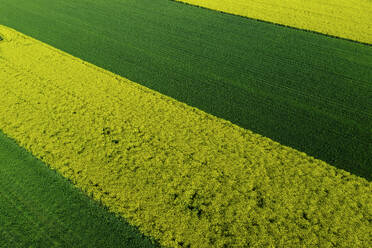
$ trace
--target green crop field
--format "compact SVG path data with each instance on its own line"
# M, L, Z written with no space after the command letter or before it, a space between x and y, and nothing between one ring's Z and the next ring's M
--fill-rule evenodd
M321 247L344 247L352 243L359 247L366 247L366 233L372 234L372 204L371 200L372 160L372 45L287 27L168 0L64 0L54 1L0 0L0 24L14 29L74 56L198 109L323 161L340 171L351 173L350 177L334 175L340 185L347 185L347 195L358 192L360 198L348 198L351 208L360 210L360 214L352 217L363 222L343 223L341 216L332 223L332 238L310 236L325 226L304 216L307 221L297 244ZM198 240L187 239L192 231L204 230L202 226L192 229L186 222L185 238L180 230L152 233L141 221L131 222L112 213L109 208L63 177L61 172L52 170L53 165L39 160L40 156L29 152L34 149L38 151L45 144L43 139L33 141L36 145L12 137L15 141L0 132L0 247L158 247L162 246L197 247ZM213 237L202 245L222 247L245 242L244 237L234 237L228 227L220 225L214 232L227 240L215 241ZM337 228L338 226L364 223L355 237ZM8 115L0 116L0 131L14 124L6 118L18 116L13 113ZM5 77L6 67L0 63L0 86L13 82ZM1 44L10 41L0 31L0 62L6 61ZM154 230L162 230L159 226L164 217L159 215L159 220L143 220L146 225L153 223ZM271 226L265 224L255 235L271 233ZM324 173L320 183L337 188ZM106 120L102 111L97 101L95 107L100 115L97 120ZM227 216L233 203L229 203L219 216ZM294 242L288 246L273 238L277 247L295 247ZM330 195L340 203L345 202L333 191ZM288 226L301 223L288 216ZM321 206L327 197L321 196L316 206ZM275 227L271 237L282 236ZM6 109L5 100L0 99L0 109ZM215 187L227 187L227 179ZM348 180L358 180L354 188ZM138 203L140 210L144 207L142 198ZM269 223L270 215L259 220L264 220ZM124 100L112 93L113 99ZM59 140L68 137L60 134ZM208 132L201 128L203 136ZM125 118L124 113L116 117ZM142 123L149 124L150 118ZM119 119L111 123L120 123ZM111 106L116 106L112 99Z
M0 133L0 247L102 247L158 247L123 220L110 213L100 205L86 196L68 181L50 169L40 161L36 159L2 133Z
M64 0L59 2L42 0L36 2L16 0L0 0L0 22L62 50L169 96L222 118L325 161L337 167L371 180L372 174L371 158L372 152L372 47L355 43L251 20L163 0L148 1L140 0L113 0L108 4L105 0L81 1Z

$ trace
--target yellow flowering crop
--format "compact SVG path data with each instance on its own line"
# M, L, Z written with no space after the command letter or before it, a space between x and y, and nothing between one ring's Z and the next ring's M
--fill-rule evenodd
M143 232L158 239L162 245L172 247L334 247L367 247L370 241L372 212L371 199L372 185L366 180L350 174L302 153L203 112L69 55L8 28L0 25L0 35L5 38L0 43L0 128L23 146L114 212L121 215Z
M183 2L208 8L229 13L270 22L312 31L353 40L365 43L372 44L372 0L366 0L279 0L185 0L177 0L175 1Z

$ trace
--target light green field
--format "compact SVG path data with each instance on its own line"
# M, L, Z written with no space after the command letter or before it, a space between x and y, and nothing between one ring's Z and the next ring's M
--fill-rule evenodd
M364 179L348 173L307 155L179 102L119 76L87 63L1 25L0 30L5 39L0 45L0 62L3 67L0 77L4 79L0 84L0 125L4 131L37 156L107 207L112 211L122 216L146 235L156 238L163 246L176 247L183 245L193 247L243 247L248 246L265 247L286 245L290 247L303 246L330 246L349 247L353 245L364 246L368 244L370 210L372 185Z
M215 10L246 17L306 30L318 32L324 34L348 39L368 44L372 44L372 31L370 25L372 13L372 1L368 0L329 0L325 2L324 0L309 0L305 1L297 0L282 0L280 1L274 0L180 0L174 0Z
M302 202L307 205L331 204L338 201L335 193L347 189L346 199L333 206L345 214L332 219L328 224L337 227L346 223L348 227L344 230L337 228L333 229L334 235L323 234L324 245L344 247L348 244L363 245L366 234L371 233L371 201L367 198L353 198L353 190L361 190L350 178L356 179L365 185L365 195L371 194L370 183L372 176L372 83L372 46L364 45L212 11L165 0L112 0L109 5L105 0L68 0L54 1L0 0L0 24L6 25L78 57L202 110L322 160L335 167L352 173L330 181L316 175L312 177L322 185L329 183L335 186L330 190L325 188L314 195L316 199L328 199L328 203ZM94 247L98 244L103 247L151 246L151 242L129 226L83 195L58 175L17 147L4 136L0 135L0 212L7 215L0 215L0 246L22 247L31 245L70 247ZM318 227L314 222L323 212L314 209L309 218L309 211L300 212L290 221L275 220L275 225L289 225L297 222L289 228L303 228L302 239L293 238L293 247L313 241L315 246L320 244L319 238L312 234ZM263 190L268 193L268 186L258 191L250 202L256 204L253 213L247 216L252 237L259 237L263 233L274 230L269 215L260 216L271 208L260 208ZM198 216L200 204L204 203L196 195L190 194L181 199L191 203L189 211ZM223 237L232 238L223 225L217 227ZM261 241L278 242L277 233ZM187 247L189 240L179 242L178 247ZM189 228L191 236L203 229ZM354 223L355 218L364 221L362 225ZM349 235L354 228L360 235ZM51 184L57 185L52 188L44 187ZM83 236L72 234L85 232ZM77 218L82 225L76 225ZM222 198L230 199L225 194ZM50 229L52 234L45 234ZM194 239L190 244L196 244Z
M49 247L105 247L109 248L118 247L138 248L147 247L161 247L154 244L140 233L137 229L131 226L124 220L110 213L99 204L85 195L68 181L35 158L25 150L21 148L13 141L0 132L0 244L0 248Z
M0 0L0 22L80 58L137 82L157 91L234 123L327 162L332 165L367 179L372 180L372 100L372 47L303 31L283 27L164 0L112 0L109 5L106 0L70 0L54 1Z

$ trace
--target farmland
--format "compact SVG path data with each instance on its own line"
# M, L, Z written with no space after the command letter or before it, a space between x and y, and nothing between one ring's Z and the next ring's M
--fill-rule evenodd
M372 47L347 28L342 28L350 37L332 34L361 43L300 30L166 0L143 1L124 0L102 1L44 1L0 0L0 130L7 135L0 134L0 246L80 247L102 246L111 247L158 247L197 247L367 247L371 236L372 152ZM242 11L243 0L232 6ZM357 7L348 11L340 6L340 13L352 13ZM214 8L222 11L242 15L246 14Z
M348 39L368 44L372 44L372 30L370 25L372 13L372 3L368 0L329 0L326 2L319 0L304 1L294 0L274 1L276 0L237 0L233 1L229 0L175 0L177 1L195 5L237 15L248 17L269 22L306 30Z
M0 124L4 131L79 187L140 228L142 232L156 238L165 246L176 246L181 242L192 247L231 246L237 245L241 247L254 243L259 246L286 244L293 246L299 245L302 239L307 246L318 242L323 245L336 244L349 246L356 241L351 238L356 235L358 244L365 245L368 239L366 228L369 222L362 216L367 216L368 192L372 192L372 186L362 179L344 172L311 157L193 108L69 56L8 29L0 28L9 41L2 43L2 60L3 70L0 75L8 84L1 84L0 97ZM271 220L275 225L269 229L249 228L252 223L262 225ZM313 229L312 225L333 227L332 232L324 228ZM346 201L350 201L341 210L338 205ZM301 229L301 225L308 225L305 232ZM289 215L293 219L283 222ZM361 205L353 209L353 203ZM339 222L331 224L336 217ZM248 227L242 226L241 222L247 223ZM361 226L355 231L354 226ZM310 229L313 234L308 236Z
M96 246L109 248L116 247L140 248L144 247L153 248L158 247L123 220L118 218L90 199L64 178L57 174L40 161L33 157L25 150L20 148L16 143L0 133L0 247L10 247L14 248L23 247L92 247Z
M125 0L116 0L107 5L105 1L61 1L55 2L43 0L34 3L18 0L11 1L1 0L0 19L2 23L80 58L183 102L286 145L292 147L354 174L372 180L370 161L372 154L372 101L371 79L372 75L372 48L368 46L277 26L248 19L218 13L174 2L159 0L148 2Z

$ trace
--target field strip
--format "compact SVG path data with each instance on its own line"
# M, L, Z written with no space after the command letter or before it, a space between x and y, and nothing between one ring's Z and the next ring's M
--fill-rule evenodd
M292 27L319 32L325 34L344 38L369 44L372 44L372 28L371 24L372 8L372 2L368 0L331 0L327 1L319 0L311 0L307 1L301 0L286 0L282 1L268 0L176 0L174 1L182 2L203 7L228 13L266 21Z
M355 175L372 180L372 168L370 160L372 156L372 100L372 46L303 31L239 16L226 14L172 1L158 0L112 0L108 5L106 0L55 1L41 0L34 2L19 0L1 0L0 23L15 29L77 57L197 108L308 154Z
M53 171L13 141L0 132L0 238L0 247L94 247L110 248L115 247L140 248L147 247L159 247L158 243L154 245L148 238L143 236L139 231L98 204L84 194L67 180Z
M163 246L196 247L251 246L264 247L271 245L293 247L314 245L348 247L358 244L367 246L371 232L371 201L372 183L266 138L179 102L69 55L1 25L0 32L5 38L0 44L0 129L15 139L23 146L98 200L139 228L142 232L159 240Z

